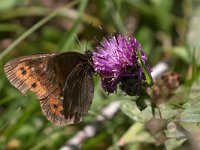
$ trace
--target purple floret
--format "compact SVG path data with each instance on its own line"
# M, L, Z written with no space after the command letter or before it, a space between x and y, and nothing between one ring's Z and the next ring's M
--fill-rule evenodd
M93 52L92 61L93 59L94 68L96 72L100 75L101 79L102 88L107 92L111 93L117 90L117 84L121 82L123 78L129 77L134 78L132 77L137 77L137 79L142 80L143 74L143 70L141 66L139 65L138 60L137 50L140 50L142 61L147 65L147 69L151 72L151 68L150 67L147 63L147 58L140 44L136 39L132 37L115 34L108 38L104 38L102 42L98 44L100 45L96 47L97 51ZM135 85L137 89L138 85L141 81L137 81L139 82Z

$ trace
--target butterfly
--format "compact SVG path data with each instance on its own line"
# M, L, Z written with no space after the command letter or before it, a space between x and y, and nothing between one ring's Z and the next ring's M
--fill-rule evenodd
M40 103L42 111L48 120L55 124L60 125L68 124L77 123L81 121L84 114L88 112L94 95L94 90L93 75L94 71L91 58L93 54L89 51L85 51L87 53L83 54L76 52L57 53L45 54L38 54L27 56L22 56L9 61L4 65L4 70L8 79L12 85L24 94L30 91L34 92L36 96Z

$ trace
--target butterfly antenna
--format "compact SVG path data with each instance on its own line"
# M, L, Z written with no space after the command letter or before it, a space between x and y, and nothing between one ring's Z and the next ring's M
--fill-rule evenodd
M106 36L110 34L99 25L99 30L104 36L108 42L110 41L108 37Z

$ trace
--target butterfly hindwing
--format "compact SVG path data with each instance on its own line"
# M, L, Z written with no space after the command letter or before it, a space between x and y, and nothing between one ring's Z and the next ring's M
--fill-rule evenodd
M74 69L69 75L65 83L64 90L64 99L63 103L64 109L64 114L67 119L73 119L74 122L79 122L84 114L87 113L90 106L92 102L94 90L94 87L92 74L89 69L82 64L78 64Z
M69 52L67 53L63 53L59 55L52 57L48 63L48 74L50 74L50 78L51 82L56 83L61 87L63 92L60 96L63 101L63 109L61 112L63 113L60 117L61 120L56 120L55 118L55 117L52 118L53 114L52 114L48 113L50 112L52 113L52 111L47 111L43 113L50 119L55 119L58 125L59 124L65 124L76 123L80 121L82 117L88 110L92 102L93 94L94 90L92 74L89 67L88 66L88 61L85 56L79 53L73 52ZM49 103L50 99L43 103L43 107L44 107L48 108ZM57 101L55 97L54 96L54 100Z
M44 114L47 118L49 120L55 124L61 125L68 124L76 123L80 121L81 121L83 115L88 111L90 106L92 102L94 89L93 82L92 73L87 70L83 69L79 64L72 72L68 77L65 84L64 93L63 98L62 96L58 97L59 93L59 91L55 91L45 99L44 100L40 100L41 107Z
M63 110L63 98L58 96L59 94L60 96L60 92L59 90L55 90L52 94L50 94L47 98L40 100L40 104L42 109L43 114L45 115L47 119L57 125L61 125L74 123L73 122L73 120L67 119L65 118Z

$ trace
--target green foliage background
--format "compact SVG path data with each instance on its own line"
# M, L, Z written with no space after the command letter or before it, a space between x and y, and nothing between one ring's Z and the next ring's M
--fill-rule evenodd
M3 66L5 62L18 56L28 55L38 53L77 51L84 53L86 49L94 50L97 44L94 39L94 35L99 41L104 35L98 28L99 25L109 33L118 32L136 37L143 47L147 55L152 66L162 61L170 61L170 69L180 73L182 77L182 86L175 92L172 103L164 105L161 109L164 118L168 119L172 122L177 121L191 132L199 132L200 112L199 92L200 86L199 82L200 30L199 26L200 22L200 2L197 0L93 0L62 0L58 1L50 0L1 0L0 5L0 113L0 149L6 149L35 150L46 149L50 150L59 149L69 139L86 125L92 122L104 106L116 100L122 101L121 111L111 120L104 123L95 136L84 143L82 149L91 150L118 149L135 150L167 149L169 150L180 146L185 139L178 140L179 134L168 129L164 132L170 140L166 141L165 146L156 146L153 137L144 130L143 123L150 119L152 116L149 108L142 112L139 111L130 97L126 96L118 90L116 94L107 95L101 88L99 78L95 76L95 96L89 113L84 118L83 122L76 125L64 126L55 126L48 122L41 112L39 104L34 95L30 93L23 95L8 82L3 71ZM116 144L123 139L123 145Z

